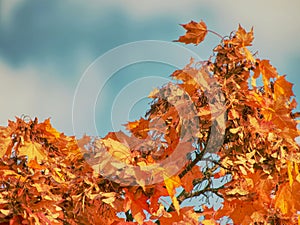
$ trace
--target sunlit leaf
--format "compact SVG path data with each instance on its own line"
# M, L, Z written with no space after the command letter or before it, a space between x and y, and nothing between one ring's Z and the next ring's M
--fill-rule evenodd
M179 177L180 176L173 176L169 177L165 176L164 182L166 186L168 192L172 200L174 207L178 214L179 214L180 208L179 203L175 195L176 193L176 188L181 186L181 181Z
M19 155L23 155L28 157L28 161L30 162L32 160L37 160L37 162L42 162L40 161L45 160L47 159L47 155L42 145L38 143L32 142L25 142L25 144L18 149L19 153Z

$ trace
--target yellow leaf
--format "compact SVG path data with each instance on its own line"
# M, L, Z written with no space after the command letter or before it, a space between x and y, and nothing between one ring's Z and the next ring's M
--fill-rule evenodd
M28 162L29 162L36 159L38 161L36 162L41 162L41 161L46 159L47 155L44 151L44 150L41 144L32 142L25 142L24 145L18 148L19 154L20 156L24 155L28 157Z
M64 175L61 173L61 169L57 168L54 168L55 173L53 177L56 181L60 183L64 181L65 181Z
M293 177L292 173L293 167L293 162L287 161L288 173L290 187L292 187L293 183Z
M11 210L0 209L0 213L4 214L2 215L8 216L11 212Z
M155 90L154 88L148 96L150 98L156 98L159 92L159 91L156 87Z
M110 206L114 206L112 204L116 199L116 194L115 192L111 192L107 193L103 192L102 194L101 192L102 197L104 197L104 199L100 199L107 204L112 205Z
M12 176L16 177L16 178L22 182L24 182L26 179L26 177L24 177L18 174L11 170L1 170L1 172L0 174L1 174L1 177ZM2 175L1 173L4 173Z
M243 167L245 166L239 166L239 168L243 175L247 175L247 172L245 168Z
M241 195L245 195L249 194L249 191L243 189L239 187L237 187L233 189L225 192L227 193L225 194L230 195L237 195L235 194Z
M114 157L119 160L123 162L129 162L130 158L131 158L131 153L129 147L122 143L114 140L110 138L106 139L103 139L101 142L108 148L108 152Z
M164 181L167 190L171 198L176 211L177 211L178 215L179 213L180 208L179 203L175 195L176 193L176 188L181 186L181 181L179 177L179 176L175 175L177 176L173 176L169 177L165 176Z
M255 63L255 60L251 52L245 47L243 47L243 50L247 60L248 60L253 63Z
M257 150L254 150L249 153L246 153L246 158L249 160L250 159L255 155L256 151Z
M229 131L233 134L234 134L238 133L241 129L241 127L236 127L238 128L231 128Z
M205 220L201 221L201 224L206 225L217 225L216 221L212 219L207 220L206 218Z

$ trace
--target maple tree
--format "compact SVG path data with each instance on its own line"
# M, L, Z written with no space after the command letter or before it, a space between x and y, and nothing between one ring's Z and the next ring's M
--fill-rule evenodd
M0 224L111 224L115 225L154 224L202 224L206 225L225 224L300 224L300 175L299 171L300 157L299 146L294 139L300 135L297 126L298 113L294 112L297 104L292 89L292 84L286 80L286 75L279 75L268 59L260 59L249 48L254 38L252 29L248 32L239 25L238 29L222 39L214 49L214 54L209 60L201 62L192 61L184 68L176 71L171 75L175 81L151 92L149 96L153 101L149 110L141 120L130 122L125 127L131 132L130 136L121 131L108 133L104 138L85 136L78 140L74 137L64 135L51 126L49 119L39 123L37 119L32 120L25 117L8 122L8 126L0 128ZM188 31L177 40L187 44L198 44L203 41L209 31L204 21L196 22L192 21L182 26ZM223 200L219 209L214 208L210 201L217 198ZM192 201L193 207L185 203Z

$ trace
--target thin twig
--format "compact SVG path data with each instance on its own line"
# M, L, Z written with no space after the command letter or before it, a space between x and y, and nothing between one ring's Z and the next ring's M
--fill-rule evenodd
M217 36L221 39L223 39L223 36L222 36L216 32L211 30L206 30L209 32Z

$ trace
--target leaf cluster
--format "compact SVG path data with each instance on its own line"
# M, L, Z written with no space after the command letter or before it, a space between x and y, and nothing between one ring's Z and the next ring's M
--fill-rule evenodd
M234 224L299 224L300 198L300 155L299 146L294 139L300 135L297 126L297 117L300 113L294 113L297 104L292 89L292 84L286 80L286 75L279 75L268 59L260 59L250 49L254 38L252 29L248 32L239 25L238 29L229 36L222 38L221 42L213 49L214 55L206 61L196 63L192 58L189 64L182 69L174 71L171 76L175 81L152 91L149 96L153 101L148 112L141 119L126 123L130 136L121 131L108 133L104 138L85 136L78 140L74 137L64 135L51 126L49 119L39 123L37 119L18 118L14 121L9 121L7 127L0 127L0 224L110 224L114 225L153 224L202 224L209 225L226 223L225 217L230 217ZM209 31L204 21L196 22L192 21L182 27L188 31L177 40L187 44L198 44L204 40ZM213 198L223 199L221 209L214 209L210 202ZM185 206L188 201L197 201L198 207Z

